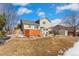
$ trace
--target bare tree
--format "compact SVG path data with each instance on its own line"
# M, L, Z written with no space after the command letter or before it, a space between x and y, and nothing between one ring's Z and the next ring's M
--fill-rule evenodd
M0 4L1 6L1 12L3 13L0 13L4 15L6 19L6 23L5 28L9 30L8 31L13 28L15 27L17 20L18 22L17 18L18 20L15 8L12 4L8 3L3 3L5 4Z
M79 23L79 15L76 13L72 13L71 15L67 16L65 16L64 20L64 24L70 29L68 30L72 30L73 36L76 36L76 30L78 29Z

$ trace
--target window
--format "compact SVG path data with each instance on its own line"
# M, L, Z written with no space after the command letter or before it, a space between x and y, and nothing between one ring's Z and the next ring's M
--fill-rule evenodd
M36 26L34 27L37 29L40 27Z
M43 20L43 24L46 24L45 20L44 22Z
M29 25L29 28L31 28L31 25Z
M48 29L45 30L48 31Z

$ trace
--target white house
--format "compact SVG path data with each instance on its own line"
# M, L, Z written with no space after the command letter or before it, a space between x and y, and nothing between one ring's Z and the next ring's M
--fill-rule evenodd
M49 31L52 29L49 29L52 25L51 21L46 18L42 18L44 19L37 20L36 23L38 23L40 25L40 29L42 33L44 36L49 34Z

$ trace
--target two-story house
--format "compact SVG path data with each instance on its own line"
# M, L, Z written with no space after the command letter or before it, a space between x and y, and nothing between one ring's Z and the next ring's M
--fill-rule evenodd
M21 28L25 36L29 37L32 36L40 36L41 34L40 27L39 29L39 24L36 23L32 21L28 20L21 20Z
M42 18L44 19L37 20L35 23L39 24L40 28L41 31L44 36L48 35L51 30L51 29L48 28L52 26L52 25L51 21L46 18Z

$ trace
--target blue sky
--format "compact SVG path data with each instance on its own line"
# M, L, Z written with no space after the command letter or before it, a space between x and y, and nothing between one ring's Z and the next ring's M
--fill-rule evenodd
M22 4L18 3L20 4L11 4L14 5L14 6L16 9L19 19L26 20L31 20L35 21L42 18L46 18L45 17L49 19L49 20L60 19L61 19L65 16L67 16L73 13L73 12L77 12L78 14L79 10L79 4L75 4L63 3L26 3Z
M11 3L7 4L8 3L1 4L0 2L0 13L5 12L7 10L8 12L8 10L12 12L14 12L14 14L18 16L16 17L11 17L13 18L8 20L12 20L9 22L14 25L15 25L20 22L17 21L22 20L30 20L34 21L38 20L42 18L47 18L51 21L53 25L56 24L57 24L61 23L64 19L64 17L70 15L75 12L76 13L78 13L79 15L79 4L77 3L13 3L9 4ZM10 13L5 13L8 14ZM15 13L16 11L16 14Z

